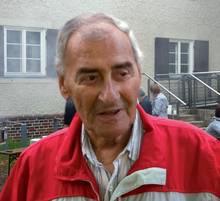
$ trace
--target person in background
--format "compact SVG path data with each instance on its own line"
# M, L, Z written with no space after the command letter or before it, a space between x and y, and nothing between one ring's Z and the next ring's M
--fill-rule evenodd
M141 52L132 32L125 22L105 14L94 14L88 16L82 15L69 20L59 32L57 46L57 69L60 91L64 98L71 97L74 102L77 111L69 127L60 130L30 146L21 154L13 168L0 194L0 201L128 201L190 201L195 200L200 201L220 201L220 143L212 137L204 134L203 130L183 122L153 117L145 112L137 102L141 83Z
M145 111L146 112L149 114L152 114L152 107L151 102L150 102L148 97L145 93L143 89L141 88L139 92L139 99L138 97L139 103Z
M71 98L69 96L66 101L64 115L64 125L65 127L69 126L76 112L75 106Z
M220 104L218 104L217 108L215 110L215 115L213 120L208 126L206 130L209 134L216 138L220 140Z
M150 92L151 92L153 97L152 100L152 115L155 116L166 118L168 118L167 110L168 106L168 101L166 97L160 90L160 86L158 84L154 84L150 86Z

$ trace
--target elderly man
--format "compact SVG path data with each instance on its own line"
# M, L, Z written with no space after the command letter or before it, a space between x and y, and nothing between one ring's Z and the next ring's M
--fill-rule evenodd
M90 16L81 16L73 19L66 23L59 34L57 52L57 68L60 90L64 98L71 97L74 102L77 112L69 128L64 129L57 132L29 147L23 152L14 167L1 193L0 200L9 201L44 201L48 200L67 201L73 201L77 200L88 201L95 200L99 201L130 200L149 201L182 200L186 201L197 200L216 201L220 199L220 145L218 141L197 128L180 122L152 117L145 113L137 103L141 79L140 58L140 51L132 33L126 24L118 20L103 14L97 14Z

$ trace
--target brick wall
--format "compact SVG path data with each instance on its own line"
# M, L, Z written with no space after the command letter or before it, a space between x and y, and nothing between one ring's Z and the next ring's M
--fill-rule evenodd
M0 121L0 128L2 128L6 127L7 129L7 134L8 138L17 139L21 138L21 126L22 124L26 124L27 132L27 137L30 138L35 138L40 137L51 134L55 129L58 129L63 128L63 114L56 114L54 115L49 115L29 116L19 116L15 117L1 118Z

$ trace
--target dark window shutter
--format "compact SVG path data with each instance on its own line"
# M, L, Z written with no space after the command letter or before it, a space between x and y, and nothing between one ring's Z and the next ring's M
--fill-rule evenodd
M156 38L155 41L155 75L160 74L168 74L169 72L168 61L169 63L169 39L167 38Z
M196 40L194 43L194 72L204 72L208 71L209 59L209 42L207 41L202 41Z
M4 30L3 26L0 26L0 77L4 76Z
M52 29L48 29L46 35L46 62L47 60L46 72L48 77L56 77L55 63L56 47L56 42L58 31L59 30Z

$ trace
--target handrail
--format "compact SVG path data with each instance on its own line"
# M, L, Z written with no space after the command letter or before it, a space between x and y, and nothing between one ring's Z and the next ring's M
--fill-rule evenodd
M220 71L210 71L208 72L201 72L187 73L173 74L176 75L189 75L195 79L206 87L208 88L215 93L215 94L220 95L220 93L208 85L200 79L194 75L210 74L216 73L220 73ZM158 74L159 76L164 75L164 76L167 75L174 75L172 74Z
M209 74L220 73L220 71L209 71L207 72L194 72L190 74Z
M171 92L165 87L153 78L149 75L146 73L142 73L142 75L144 75L148 77L150 79L157 84L171 95L184 105L188 105L187 104L174 94Z
M203 84L204 86L208 88L215 93L220 96L220 93L208 85L200 79L193 75L194 74L188 74L191 76L199 82Z
M161 74L157 74L157 76L168 76L166 75L171 76L174 75L172 76L179 75L185 75L192 74L196 75L199 74L197 75L208 74L220 74L220 71L209 71L205 72L200 72L186 73L173 73Z

